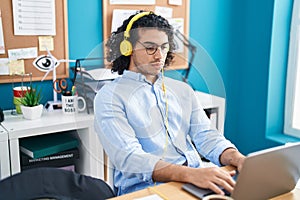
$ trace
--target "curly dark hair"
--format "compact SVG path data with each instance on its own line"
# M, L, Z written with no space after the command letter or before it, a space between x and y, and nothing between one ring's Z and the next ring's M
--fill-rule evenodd
M134 46L139 38L137 31L134 31L134 29L146 27L149 28L157 28L161 31L163 31L167 34L169 43L170 45L170 49L166 56L165 66L169 66L174 58L174 54L173 52L176 48L174 40L174 33L173 28L166 19L160 16L150 12L150 14L142 17L133 23L132 27L130 31L130 38L127 40ZM107 61L111 63L111 68L113 72L117 72L121 75L126 70L129 68L130 60L130 56L125 56L121 54L120 49L120 44L124 38L124 32L126 29L127 25L133 17L137 14L145 11L140 10L135 14L130 16L128 19L124 20L123 24L116 31L111 34L106 44L107 49L106 56Z

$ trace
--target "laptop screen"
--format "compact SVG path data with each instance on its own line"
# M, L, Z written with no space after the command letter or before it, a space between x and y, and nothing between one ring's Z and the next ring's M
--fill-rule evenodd
M231 196L236 200L243 199L241 200L266 199L271 198L290 191L295 188L297 182L300 176L300 161L299 157L300 147L300 143L296 143L291 145L285 145L264 150L249 154L244 163L242 170L236 180L236 185ZM212 190L200 188L188 183L182 186L183 189L200 198L213 194Z

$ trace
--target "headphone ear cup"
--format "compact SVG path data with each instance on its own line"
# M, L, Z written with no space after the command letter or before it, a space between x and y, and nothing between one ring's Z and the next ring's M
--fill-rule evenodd
M122 55L126 56L130 56L132 53L132 46L131 42L125 39L120 43L120 51Z

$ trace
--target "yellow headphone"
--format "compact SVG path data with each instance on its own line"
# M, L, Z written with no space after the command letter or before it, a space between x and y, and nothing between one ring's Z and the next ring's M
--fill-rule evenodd
M140 18L146 15L148 15L153 12L143 12L136 14L129 22L124 33L124 39L120 44L120 51L122 55L127 56L131 55L132 51L132 45L130 41L128 41L128 38L130 38L130 33L129 33L134 22L138 20Z

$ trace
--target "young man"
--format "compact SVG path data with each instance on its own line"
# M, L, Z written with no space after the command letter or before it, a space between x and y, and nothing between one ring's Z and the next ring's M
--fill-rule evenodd
M163 70L164 66L170 65L173 57L173 52L175 48L172 27L167 20L150 12L141 12L126 19L119 29L111 35L107 43L108 51L108 61L112 62L112 70L124 75L103 86L96 96L94 104L95 112L95 127L105 151L115 168L114 173L114 184L119 195L131 192L151 186L158 182L178 181L192 183L200 187L211 189L217 193L224 194L217 186L222 186L231 193L235 184L232 178L235 172L226 172L217 167L203 168L199 153L218 165L232 165L240 169L245 158L230 141L226 140L222 134L210 128L210 122L197 99L192 89L186 84L163 76Z

